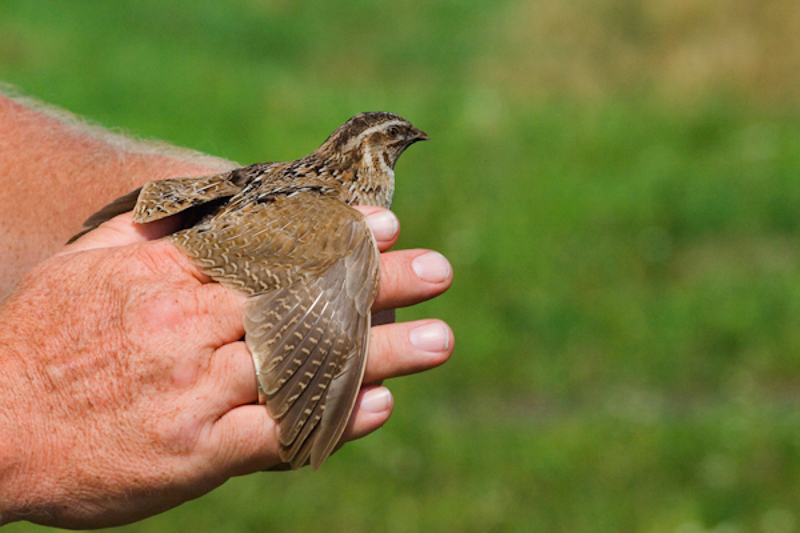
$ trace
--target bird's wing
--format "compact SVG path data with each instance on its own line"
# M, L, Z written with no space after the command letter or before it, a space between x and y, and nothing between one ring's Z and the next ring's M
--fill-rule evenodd
M270 202L252 204L226 219L201 224L173 235L171 239L206 273L227 286L250 295L245 318L246 342L254 358L260 388L271 416L279 421L282 460L299 469L310 460L315 469L333 452L349 420L364 374L370 323L370 310L377 291L380 259L374 239L363 215L335 198L309 193L299 193L289 196L276 196Z
M233 181L234 171L207 176L175 178L148 182L141 188L136 200L133 216L135 223L147 223L179 213L191 208L222 198L230 197L241 191L242 185Z
M83 224L84 230L70 238L68 244L114 217L123 213L134 211L134 221L138 223L151 222L218 199L230 197L239 192L243 185L235 170L207 176L175 178L150 182L116 199L93 214Z

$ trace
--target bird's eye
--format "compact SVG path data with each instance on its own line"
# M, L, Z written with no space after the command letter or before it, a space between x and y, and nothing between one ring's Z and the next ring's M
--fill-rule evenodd
M387 130L388 137L394 138L397 137L400 133L399 127L393 126Z

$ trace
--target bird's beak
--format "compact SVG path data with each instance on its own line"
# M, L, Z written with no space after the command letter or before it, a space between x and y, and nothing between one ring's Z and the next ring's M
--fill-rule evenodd
M415 130L414 135L412 138L413 142L419 141L423 141L430 140L430 137L424 132L420 130L416 129Z

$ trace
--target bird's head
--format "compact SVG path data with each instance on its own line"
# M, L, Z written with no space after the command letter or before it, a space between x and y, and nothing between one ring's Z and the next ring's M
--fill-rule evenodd
M342 162L370 168L376 171L393 171L396 161L406 148L415 142L429 139L428 135L415 127L405 119L395 114L384 112L367 112L354 116L333 132L317 151L336 158Z

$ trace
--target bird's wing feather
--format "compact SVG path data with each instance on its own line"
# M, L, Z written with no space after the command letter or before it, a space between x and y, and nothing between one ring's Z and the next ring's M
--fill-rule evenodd
M154 221L218 199L233 196L241 190L242 186L232 181L233 171L208 176L175 178L148 182L140 189L134 209L134 221L138 223L145 223Z
M84 229L69 239L68 244L107 221L123 213L134 211L134 222L143 223L154 221L218 199L233 196L241 190L243 185L235 171L231 171L207 176L175 178L150 182L114 200L86 219L83 224Z
M309 461L316 469L332 453L349 420L364 373L370 322L370 309L376 293L379 275L379 254L365 217L336 198L310 193L274 197L270 202L252 204L226 217L179 232L170 238L206 273L227 286L250 295L245 318L246 342L254 358L259 382L270 415L279 421L282 460L297 468Z

